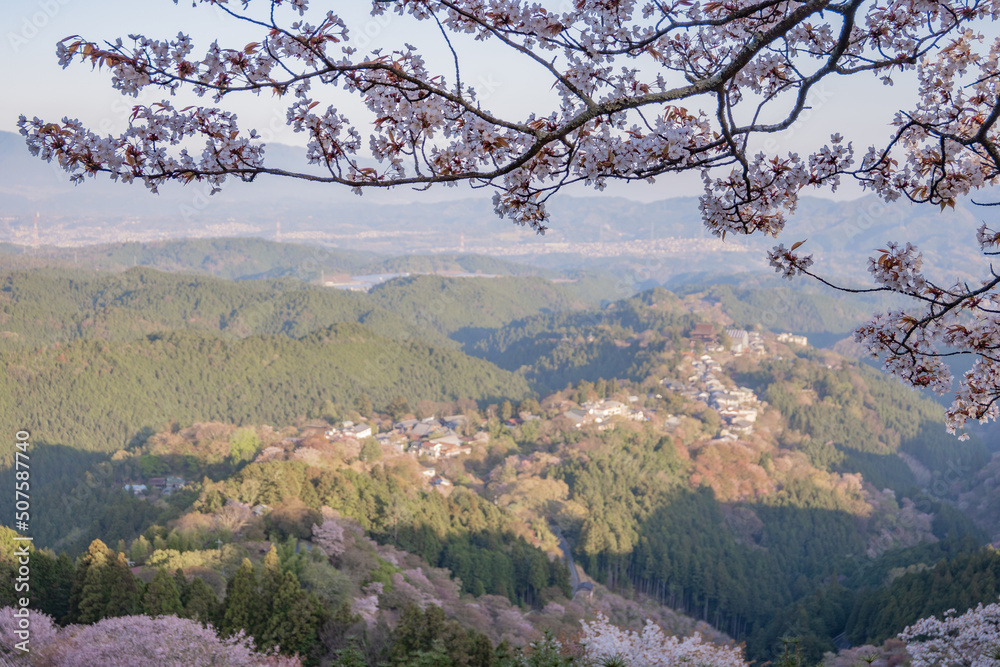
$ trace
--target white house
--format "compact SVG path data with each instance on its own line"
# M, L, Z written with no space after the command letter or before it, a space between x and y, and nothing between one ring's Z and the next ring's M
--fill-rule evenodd
M750 339L749 334L746 330L740 329L728 329L726 332L731 341L731 351L736 355L740 355L748 349L750 344Z
M617 401L609 401L605 400L595 405L589 409L589 413L597 417L604 418L624 414L626 410L625 404Z
M360 424L353 425L344 429L344 433L345 435L359 439L371 436L373 432L371 425L362 423Z
M778 335L776 341L803 346L807 346L807 337L785 332Z

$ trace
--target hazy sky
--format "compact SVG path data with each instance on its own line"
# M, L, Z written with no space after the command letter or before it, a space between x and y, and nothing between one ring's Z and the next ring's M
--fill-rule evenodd
M63 71L54 56L56 41L76 33L96 42L135 33L163 39L175 36L181 29L193 36L197 55L215 38L224 46L240 47L261 37L215 8L161 0L9 0L0 5L0 23L4 32L0 46L5 66L0 77L5 94L0 97L0 130L15 131L18 114L56 120L66 116L81 119L96 130L120 132L136 99L119 95L110 88L108 72L92 71L88 65L75 64ZM807 118L766 149L804 153L822 143L834 130L844 133L859 148L888 135L888 123L909 86L903 79L890 89L871 79L862 80L827 80L818 90ZM485 107L523 117L531 109L544 113L551 108L551 84L529 62L512 60L501 48L459 37L456 44L463 57L463 78L478 86ZM361 44L390 45L411 42L421 46L431 66L438 62L445 73L451 73L451 60L438 33L427 31L428 24L397 16L373 18L368 13L368 3L358 0L330 0L315 5L342 14ZM255 128L266 137L288 144L302 144L302 138L284 125L285 105L270 95L227 101L226 105L239 113L242 127ZM700 180L693 175L682 178L662 178L654 185L637 184L612 186L607 192L645 201L700 192ZM356 99L341 96L324 99L349 113L361 108ZM149 91L137 100L148 104L163 96ZM848 187L837 198L858 196L858 192Z

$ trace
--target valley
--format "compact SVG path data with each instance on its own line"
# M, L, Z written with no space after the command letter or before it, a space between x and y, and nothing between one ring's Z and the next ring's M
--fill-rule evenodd
M215 242L213 253L195 241L140 249L152 268L109 263L101 272L74 267L57 253L0 274L1 419L9 432L31 426L35 557L47 583L32 604L58 621L86 622L150 609L153 584L178 593L180 615L251 633L259 647L280 645L316 664L350 656L371 664L431 645L398 640L400 628L433 622L440 647L456 665L477 651L544 641L544 631L566 641L599 612L618 625L640 629L647 618L680 635L696 629L714 642L743 645L748 660L779 659L790 637L807 665L833 660L838 649L895 652L894 636L921 617L994 601L1000 592L995 439L988 428L962 443L945 433L941 405L886 378L865 364L809 344L816 334L843 334L844 307L806 289L783 292L796 316L783 328L753 281L617 295L600 274L547 274L486 258L409 257L410 266L492 271L490 280L417 274L395 278L360 293L327 288L294 278L297 247L246 241ZM288 572L288 605L310 610L298 626L282 616L257 626L233 601L240 586L273 596ZM126 572L106 571L131 593L93 607L83 603L84 563L114 561L127 560ZM329 257L328 269L400 268L403 260ZM0 549L0 564L12 562L10 534ZM575 586L563 558L573 557L581 584Z

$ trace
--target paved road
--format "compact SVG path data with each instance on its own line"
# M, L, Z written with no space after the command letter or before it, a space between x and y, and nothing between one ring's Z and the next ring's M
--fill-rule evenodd
M570 578L571 588L575 593L580 583L580 579L574 562L572 557L571 546L556 525L552 524L550 527L553 533L559 540L559 546L563 553L565 562L569 570Z

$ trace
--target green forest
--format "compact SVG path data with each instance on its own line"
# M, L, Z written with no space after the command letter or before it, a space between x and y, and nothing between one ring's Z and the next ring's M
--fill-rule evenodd
M338 292L287 278L233 281L140 268L115 273L37 268L0 274L0 418L4 431L31 430L35 548L40 587L32 604L64 623L140 613L171 613L211 624L224 634L246 631L260 648L278 645L316 665L335 656L346 664L406 664L436 652L440 664L502 664L519 650L461 605L500 605L508 617L536 618L514 634L524 646L543 629L570 635L583 616L557 548L559 534L568 540L577 563L602 595L669 607L745 644L747 656L762 663L779 657L790 637L809 666L839 646L883 642L923 616L994 600L1000 595L1000 561L983 524L957 508L995 452L986 437L959 443L944 432L941 406L892 382L870 368L820 349L780 346L763 326L764 354L731 356L725 327L754 311L732 307L724 290L681 297L659 288L595 308L566 287L537 276L483 278L405 277L386 282L368 293ZM439 461L385 443L330 440L306 426L364 420L383 437L399 420L461 414L471 455ZM698 390L682 393L705 346L690 337L699 322L719 332L720 386L745 388L760 400L755 428L738 439L722 438L723 417ZM575 425L565 415L604 401L619 403L638 416ZM151 499L124 491L125 483L180 475L183 489ZM326 521L341 538L335 554L314 550ZM367 598L380 610L377 622L362 621L351 608ZM0 539L0 565L13 568L11 534ZM422 471L448 479L448 491L432 488Z
M522 398L530 391L524 379L446 347L434 347L416 340L400 341L380 337L358 323L345 323L317 330L298 340L280 335L258 335L239 340L201 331L174 331L120 343L101 340L87 340L0 353L6 380L0 389L1 427L11 433L29 423L38 442L62 444L88 451L114 452L145 428L157 429L176 420L185 424L222 419L240 424L285 423L332 400L350 405L363 394L380 407L400 395L411 401L467 398L488 402L504 398Z

